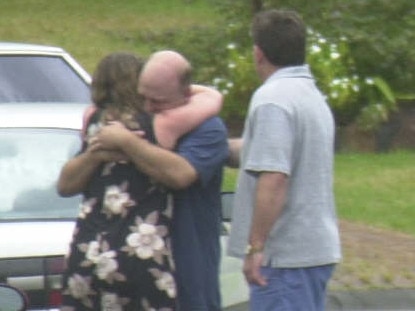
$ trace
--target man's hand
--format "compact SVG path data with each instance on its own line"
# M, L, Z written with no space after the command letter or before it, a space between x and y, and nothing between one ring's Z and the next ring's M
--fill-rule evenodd
M122 142L122 138L126 135L131 133L122 123L117 121L112 121L114 122L109 122L109 124L102 127L99 130L88 142L90 151L94 152L102 150L113 151L119 150Z
M251 254L246 256L244 261L243 272L245 276L246 281L250 284L253 284L261 286L265 286L267 285L267 281L261 273L261 271L260 271L263 259L264 256L262 252L256 252L258 253Z

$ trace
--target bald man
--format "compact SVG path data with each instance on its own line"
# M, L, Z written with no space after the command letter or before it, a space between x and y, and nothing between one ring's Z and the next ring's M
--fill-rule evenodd
M164 110L178 107L185 104L190 94L191 66L189 62L179 53L172 51L161 51L153 54L149 59L144 67L140 76L138 90L145 100L146 109L151 112L155 113Z
M128 155L140 170L172 189L174 196L174 212L172 226L172 242L177 278L179 311L214 311L221 310L220 294L219 290L220 234L221 220L220 195L223 167L228 156L227 131L222 121L217 116L207 120L195 129L180 139L174 152L158 147L135 135L120 124L113 124L103 128L97 136L95 148L119 150ZM153 54L147 62L140 77L139 92L144 97L146 110L153 113L161 112L188 104L189 99L191 76L191 64L180 54L173 51L161 51Z

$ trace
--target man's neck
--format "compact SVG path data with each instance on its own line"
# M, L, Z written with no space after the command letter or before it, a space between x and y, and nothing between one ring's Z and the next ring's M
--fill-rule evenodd
M258 71L259 76L262 81L266 81L269 77L281 68L268 63L267 65L261 67Z

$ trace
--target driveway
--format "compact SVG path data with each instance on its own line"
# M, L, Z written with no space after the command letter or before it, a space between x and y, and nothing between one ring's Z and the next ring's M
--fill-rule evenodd
M391 290L379 290L357 291L336 291L328 293L326 311L364 311L362 310L371 311L378 311L382 310L395 311L401 310L402 311L415 311L415 289L395 289ZM234 306L224 309L224 311L249 311L247 303Z

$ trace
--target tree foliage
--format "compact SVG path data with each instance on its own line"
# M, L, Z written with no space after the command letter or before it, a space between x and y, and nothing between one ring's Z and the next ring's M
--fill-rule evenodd
M318 1L296 0L262 0L262 6L266 8L272 7L294 9L302 15L309 26L317 30L329 39L335 39L341 37L346 37L349 43L351 55L355 61L357 70L361 75L382 77L392 88L398 94L414 93L415 77L415 4L414 0L397 0L393 1L387 0L322 0ZM229 5L232 1L225 0Z
M415 12L412 0L400 0L392 2L381 0L350 0L346 1L332 0L311 1L301 0L251 0L251 2L226 0L217 0L216 5L228 23L229 40L238 45L242 58L247 54L243 49L250 49L252 43L248 33L252 17L256 10L263 8L275 8L294 9L301 14L310 30L308 59L320 87L327 95L338 125L346 125L356 120L365 129L373 129L388 118L389 113L396 108L396 94L415 93L412 88L415 83L415 72L409 68L415 68L415 49L410 47L415 38ZM233 100L238 97L237 90L226 90L228 97ZM235 74L227 76L235 79ZM392 23L384 22L391 20L395 21Z
M296 10L301 14L310 30L308 60L322 90L327 95L338 125L345 125L357 120L363 128L372 129L387 119L389 113L396 108L396 99L394 94L415 93L411 88L415 83L415 71L410 69L415 67L415 49L411 47L415 41L415 10L411 0L388 1L384 0L350 0L346 1L334 0L309 1L305 0L256 0L246 1L224 0L210 0L220 12L224 20L213 27L197 27L190 29L176 29L159 33L138 33L136 39L138 43L144 40L155 50L168 48L179 50L188 57L195 66L194 77L197 82L216 85L225 95L224 117L243 119L250 96L259 83L252 62L252 40L249 34L249 30L253 14L259 9L275 7Z

